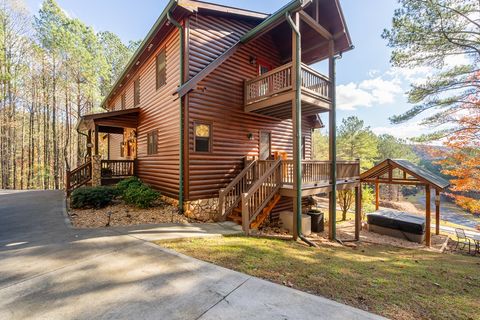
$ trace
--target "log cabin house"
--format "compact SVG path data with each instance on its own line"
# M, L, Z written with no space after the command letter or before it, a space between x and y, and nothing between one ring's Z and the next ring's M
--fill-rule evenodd
M245 231L259 226L267 216L274 216L283 210L294 210L296 222L306 197L320 193L330 193L330 219L335 215L335 190L353 188L359 193L359 163L355 161L337 161L335 156L335 58L353 47L338 0L293 0L272 15L193 0L171 0L101 105L107 112L83 116L77 129L88 135L88 162L67 174L67 191L89 182L94 185L106 183L113 178L135 175L177 203L182 213L197 218L231 219L243 224ZM323 126L319 116L328 112L330 139L330 161L312 161L312 130ZM324 60L329 62L329 76L323 75L309 66ZM331 237L335 236L334 224L330 229ZM295 237L302 234L297 227Z

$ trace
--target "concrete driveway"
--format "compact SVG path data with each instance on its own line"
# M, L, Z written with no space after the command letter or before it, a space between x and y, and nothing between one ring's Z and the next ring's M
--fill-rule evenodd
M147 241L163 238L206 235L237 232L234 228L222 225L161 226L92 230L80 230L71 228L65 215L63 193L54 191L0 192L0 319L381 319L376 316L332 301L268 282L175 253L152 244Z

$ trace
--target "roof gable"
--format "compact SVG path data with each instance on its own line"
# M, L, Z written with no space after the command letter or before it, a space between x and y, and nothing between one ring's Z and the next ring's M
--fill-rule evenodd
M450 186L450 182L435 174L405 159L387 159L361 174L361 180L363 181L370 182L375 180L390 172L394 169L400 169L417 180L402 180L399 182L405 182L406 186L410 182L417 182L431 185L437 189L442 190ZM387 184L389 181L385 181Z

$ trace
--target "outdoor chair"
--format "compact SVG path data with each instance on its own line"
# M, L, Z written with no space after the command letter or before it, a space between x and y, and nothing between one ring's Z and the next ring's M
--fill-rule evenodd
M471 252L471 248L473 244L475 247L475 251L477 251L477 244L471 239L466 235L464 229L458 228L456 228L455 231L457 239L455 249L456 251L460 245L461 244L463 245L461 249L462 251L468 244L468 249L469 255Z

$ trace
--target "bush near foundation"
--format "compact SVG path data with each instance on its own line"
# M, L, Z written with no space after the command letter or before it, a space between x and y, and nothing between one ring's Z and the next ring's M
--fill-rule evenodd
M151 207L154 201L158 199L160 194L151 188L144 184L131 184L125 191L123 194L123 200L128 204L134 205L140 208L146 208Z
M117 189L120 195L123 195L128 188L132 186L139 186L143 184L141 180L139 178L135 177L131 177L117 183L116 185L116 189Z
M108 206L112 201L117 194L117 192L114 188L102 186L97 187L86 187L80 188L74 191L71 196L71 201L70 206L75 209L94 208L102 208Z

